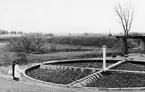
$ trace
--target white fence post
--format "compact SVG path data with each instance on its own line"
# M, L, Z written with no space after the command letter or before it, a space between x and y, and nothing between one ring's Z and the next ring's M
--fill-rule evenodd
M103 70L106 71L107 70L106 65L106 48L108 48L104 45L102 46L103 52Z

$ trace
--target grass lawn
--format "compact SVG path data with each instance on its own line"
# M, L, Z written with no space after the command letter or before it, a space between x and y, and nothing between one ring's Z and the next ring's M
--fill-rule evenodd
M57 44L51 44L53 43L44 45L45 48L51 48L51 46L53 46L57 49L55 50L63 50L61 51L65 50L63 51L68 50L80 50L78 49L82 50L80 49L85 50L91 50L89 51L95 50L99 50L100 48L99 47L91 46L87 46L75 45L71 45Z

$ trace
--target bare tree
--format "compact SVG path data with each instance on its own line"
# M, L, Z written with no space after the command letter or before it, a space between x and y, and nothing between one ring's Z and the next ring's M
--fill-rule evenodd
M131 28L133 20L133 8L129 6L121 6L119 3L114 9L117 14L118 18L119 16L120 24L122 25L124 32L124 38L123 38L125 49L125 54L128 54L128 47L127 42L128 34Z
M6 47L6 50L13 52L20 53L28 53L29 54L33 52L37 52L41 51L44 44L44 41L42 37L41 36L31 35L25 35L23 36L14 38L9 40L9 42Z

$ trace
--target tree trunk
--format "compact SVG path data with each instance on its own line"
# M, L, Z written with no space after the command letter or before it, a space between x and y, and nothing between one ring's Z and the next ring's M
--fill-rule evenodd
M128 47L127 40L126 38L124 42L125 44L125 53L123 54L128 55Z
M125 33L125 34L123 39L125 48L124 50L124 54L127 55L128 55L128 43L127 45L128 34L126 30Z

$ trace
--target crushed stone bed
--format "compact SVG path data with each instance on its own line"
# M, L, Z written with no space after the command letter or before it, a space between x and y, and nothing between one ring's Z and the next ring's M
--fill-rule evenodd
M139 61L139 63L133 62L125 62L120 65L113 68L112 69L122 70L126 70L139 71L145 71L145 61L144 63L140 63Z
M49 69L44 69L36 68L38 69L33 69L25 73L27 74L27 75L33 78L44 81L53 83L62 84L68 84L72 82L77 80L78 79L82 78L92 73L93 73L91 69L84 69L83 71L79 68L78 68L75 70L71 69L73 70L70 69L64 70L59 69L61 70ZM96 69L95 73L97 71Z
M95 87L110 88L115 88L130 87L145 87L145 74L128 73L121 72L118 72L106 71L108 72L103 72L102 75L104 76L99 79L90 83L91 84L86 85L86 87Z

